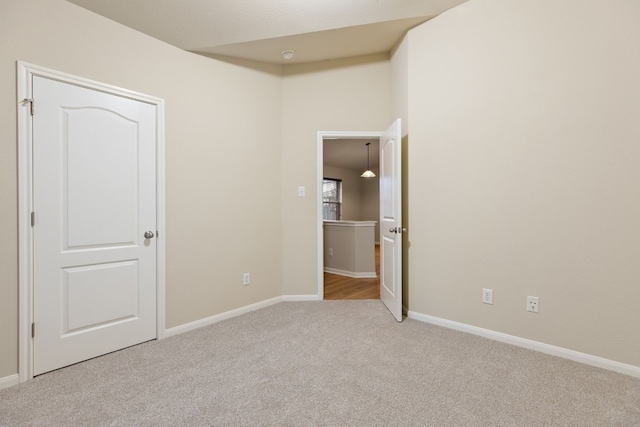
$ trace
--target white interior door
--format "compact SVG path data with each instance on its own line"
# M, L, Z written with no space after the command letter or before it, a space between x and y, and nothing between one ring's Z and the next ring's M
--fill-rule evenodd
M34 250L33 311L35 330L33 341L33 374L39 374L148 340L156 338L156 239L146 232L156 233L156 106L142 102L45 78L33 76L34 115L33 120L33 204L35 215L33 246Z
M401 166L401 119L397 119L384 133L380 138L380 229L381 234L380 257L380 297L397 321L402 321L402 207Z

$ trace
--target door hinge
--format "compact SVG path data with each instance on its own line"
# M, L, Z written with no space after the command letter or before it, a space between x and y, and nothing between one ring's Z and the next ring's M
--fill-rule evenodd
M25 103L29 103L30 105L30 115L34 116L34 99L32 98L26 98L21 102Z
M35 225L35 212L31 212L31 218L30 216L31 226L34 227Z
M31 335L33 339L35 336L35 323L36 322L32 323L31 328Z

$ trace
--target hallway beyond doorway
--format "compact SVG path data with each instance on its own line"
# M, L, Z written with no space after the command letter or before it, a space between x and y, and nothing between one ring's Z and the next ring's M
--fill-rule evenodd
M330 300L359 299L380 299L379 285L380 267L380 246L375 244L375 253L376 273L378 277L374 278L353 278L324 272L324 300Z

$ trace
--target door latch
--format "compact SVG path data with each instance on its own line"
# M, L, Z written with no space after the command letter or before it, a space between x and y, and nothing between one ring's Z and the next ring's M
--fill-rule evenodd
M396 234L400 234L408 232L406 228L398 227L394 227L389 229L389 232Z

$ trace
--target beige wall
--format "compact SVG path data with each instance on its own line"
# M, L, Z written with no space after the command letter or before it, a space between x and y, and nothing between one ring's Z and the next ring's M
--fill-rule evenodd
M389 126L390 82L388 54L309 64L285 66L282 87L282 179L283 291L284 295L318 295L318 285L317 196L317 131L382 131ZM307 187L306 198L297 197L297 187L302 185Z
M409 158L410 154L409 139L409 106L408 102L409 92L409 37L405 36L392 51L390 60L391 74L391 120L401 118L402 150L402 226L409 231L403 235L403 248L402 252L403 262L402 280L403 288L402 294L403 300L403 307L407 308L410 294L409 283L409 267L411 260L408 252L412 230L409 214L409 192L410 184L408 179L409 173Z
M394 120L401 117L402 125L402 133L403 139L409 132L409 106L408 102L409 88L409 37L405 36L391 52L390 63L391 87L391 114L390 119Z
M379 229L380 215L379 213L380 209L379 176L378 167L371 167L372 170L378 177L370 179L362 179L362 209L361 220L366 221L376 221L376 224L374 228L374 239L375 243L379 243L380 237L380 227Z
M376 273L376 267L374 237L374 226L373 222L351 221L343 221L337 222L325 221L323 226L324 254L324 268L335 273L337 269L339 274L344 274L352 276L362 276L375 277Z
M163 98L166 102L167 270L167 327L177 326L282 294L280 183L281 155L279 146L281 119L280 110L281 70L279 66L261 71L220 62L188 53L119 25L62 0L3 0L0 12L0 208L0 378L17 373L17 292L16 71L16 59ZM244 271L252 272L252 285L245 287L240 284Z
M634 0L490 1L472 0L409 32L409 117L411 121L409 167L410 267L410 310L587 353L640 367L640 138L640 3ZM527 294L540 297L540 314L524 311ZM494 306L481 304L481 288L494 289Z

